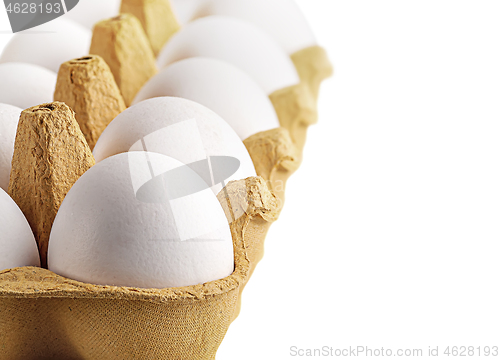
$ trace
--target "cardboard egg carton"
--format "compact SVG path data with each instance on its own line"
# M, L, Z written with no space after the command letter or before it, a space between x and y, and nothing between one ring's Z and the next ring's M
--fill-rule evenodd
M321 81L331 75L332 69L324 50L317 46L299 52L292 56L302 83L270 95L282 127L253 135L244 141L254 163L258 176L229 183L217 196L228 217L234 244L235 270L229 277L199 285L176 288L154 289L93 285L65 278L43 268L29 267L11 269L0 272L0 359L157 359L208 360L213 359L231 323L239 314L243 290L264 252L264 241L270 225L277 220L284 203L286 181L300 164L308 126L317 121L316 102ZM41 105L25 110L22 115L16 141L9 193L23 210L35 234L42 260L45 260L50 226L65 195L81 174L94 164L89 145L93 145L107 123L129 103L134 93L157 71L151 65L149 52L135 58L119 44L96 44L93 40L93 49L100 54L70 61L61 66L54 100L65 101ZM137 39L135 46L141 48L147 35L158 51L158 42L150 39L158 30L154 12L144 10L145 1L131 0L122 4L139 18L147 33L137 26L139 22L128 14L97 25L95 31L101 31L116 39L116 32L125 31L123 38ZM127 72L141 67L142 73L133 79L124 77ZM63 164L71 173L60 174ZM34 158L29 151L34 145L37 150ZM170 34L177 27L170 25L166 31ZM102 61L110 56L117 61ZM71 108L78 109L76 117ZM74 146L62 147L70 142Z

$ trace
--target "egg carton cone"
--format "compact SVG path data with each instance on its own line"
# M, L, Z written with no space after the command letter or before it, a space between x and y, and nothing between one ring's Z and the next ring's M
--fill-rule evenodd
M103 59L96 55L90 55L88 56L71 60L62 64L59 70L54 97L54 101L63 102L74 110L77 121L91 150L92 150L101 134L110 122L118 115L126 109L125 103L109 67Z
M24 110L21 114L16 135L8 193L23 212L32 229L39 249L41 264L46 268L47 260L47 252L50 233L53 221L62 202L67 193L79 177L95 164L95 160L75 118L73 110L63 103L55 102L37 106Z
M149 40L150 44L155 56L157 56L164 45L174 33L178 31L181 27L173 11L169 0L122 0L120 9L120 13L128 13L133 15L138 18L142 25Z
M92 39L90 49L90 54L102 57L109 67L119 88L125 102L126 106L130 106L134 98L138 92L147 81L158 72L153 51L145 32L139 20L134 16L127 13L116 17L99 22L94 26Z

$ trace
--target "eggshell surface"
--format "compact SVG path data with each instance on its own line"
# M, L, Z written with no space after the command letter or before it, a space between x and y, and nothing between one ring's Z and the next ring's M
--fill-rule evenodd
M0 58L0 63L17 62L28 63L44 67L57 73L61 64L72 59L87 55L89 51L92 34L90 30L75 22L64 18L58 18L54 20L39 26L32 30L26 33L16 33L11 39L5 48Z
M11 167L18 122L22 109L11 105L0 103L0 187L7 192L9 183Z
M151 79L140 91L134 100L134 104L147 99L162 96L171 96L189 99L207 107L222 117L236 132L242 140L256 133L276 128L280 126L275 110L268 97L253 79L237 67L219 60L208 58L189 58L172 64Z
M24 109L52 101L57 79L57 74L45 68L35 65L24 63L6 63L0 65L0 103L9 104Z
M97 164L85 173L73 186L63 201L52 227L48 251L48 265L50 270L60 275L87 283L145 288L160 288L195 285L229 276L234 268L233 246L229 226L222 208L214 194L207 189L176 199L163 197L162 187L150 186L143 192L143 186L165 174L185 166L176 160L160 154L138 151L113 156ZM184 180L188 181L200 178L192 171ZM166 186L167 193L173 189Z
M239 180L256 175L254 166L249 154L242 141L228 123L215 113L207 108L197 103L186 99L171 97L159 97L146 100L132 106L117 116L108 126L101 135L93 151L97 163L115 154L131 151L148 151L160 153L178 160L184 164L191 164L215 156L220 156L238 160L239 165L233 174L223 179L225 183L234 180ZM216 182L211 188L216 195L225 185L221 182Z
M81 0L72 10L65 14L65 17L72 20L89 29L92 29L95 24L99 21L117 16L119 13L121 1L119 0Z
M219 16L210 16L193 21L187 24L169 40L160 53L157 60L159 68L163 68L176 61L193 57L205 57L214 58L231 63L247 73L259 84L266 94L270 94L280 89L297 84L300 81L296 70L290 58L270 36L253 24L235 18Z
M40 262L38 250L32 231L24 215L17 205L12 199L4 190L0 189L0 258L0 271L17 267L30 266L40 266Z
M201 17L216 15L230 16L248 21L259 27L267 33L290 55L305 48L317 45L315 37L307 21L294 0L275 0L271 1L267 0L209 0L199 8L197 16Z

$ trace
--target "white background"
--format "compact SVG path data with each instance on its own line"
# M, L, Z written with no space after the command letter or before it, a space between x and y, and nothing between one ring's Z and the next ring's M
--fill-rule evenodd
M301 348L365 346L375 349L398 349L440 347L441 355L446 346L500 346L500 293L499 289L500 195L500 3L496 0L467 1L455 0L298 0L300 5L335 66L335 76L323 85L320 102L320 123L310 130L303 166L289 182L286 206L279 221L273 225L266 242L266 254L245 290L241 315L232 325L218 354L217 360L294 359L290 354L291 345ZM5 13L0 12L0 48L9 36Z
M289 347L314 348L326 345L336 348L363 346L398 349L440 347L442 353L447 345L500 345L500 245L500 3L496 1L392 0L299 0L300 4L316 33L320 43L327 48L335 68L335 76L323 86L320 101L320 123L310 130L303 165L288 183L286 208L266 239L266 254L245 290L241 315L231 327L219 352L218 360L291 359Z

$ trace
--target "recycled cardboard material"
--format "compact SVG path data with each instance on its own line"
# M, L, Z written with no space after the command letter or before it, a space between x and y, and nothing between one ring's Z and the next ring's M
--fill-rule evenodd
M218 197L229 216L231 211L235 219L231 224L235 256L235 271L229 277L200 285L179 288L149 289L91 285L64 278L44 269L31 267L10 269L0 272L0 353L0 359L17 360L56 359L168 359L213 360L228 328L239 312L241 293L262 253L262 246L269 224L277 218L276 197L268 190L264 180L258 177L229 183Z
M239 288L239 294L236 309L233 315L232 320L236 319L240 312L242 300L242 293L247 283L264 254L264 241L271 224L278 219L279 213L279 199L271 192L267 189L266 182L263 178L257 177L244 180L246 186L242 186L243 181L231 183L222 191L217 196L229 221L235 219L231 224L232 231L237 230L240 237L244 237L247 241L245 243L245 248L249 261L249 275ZM240 182L241 186L233 186Z
M273 129L255 134L244 140L244 143L253 161L257 175L267 180L268 187L277 197L279 201L278 208L280 212L283 207L285 196L286 183L288 179L298 168L300 164L300 156L296 147L293 143L287 129L281 127Z
M321 82L333 74L333 68L324 49L318 46L313 46L294 53L291 57L298 72L301 82L297 85L278 90L269 96L277 113L281 126L288 130L293 141L297 148L300 159L306 141L307 131L309 127L317 122L317 103Z
M130 14L122 14L118 16L98 23L94 27L92 40L90 50L90 54L100 55L109 66L124 99L126 106L130 106L136 94L149 79L157 73L157 68L154 54L148 39L138 19L134 16Z
M89 55L89 56L64 62L60 67L54 96L54 100L64 102L75 111L77 120L91 150L93 149L99 137L109 123L119 114L126 109L125 103L109 67L101 57L96 55Z
M75 114L66 104L59 102L53 102L29 108L21 113L15 143L8 193L16 203L24 214L30 225L38 245L42 267L46 267L48 242L53 221L64 198L71 187L82 174L95 164L95 160L75 118Z
M299 51L291 55L291 58L297 70L302 83L308 84L309 87L316 101L318 98L320 86L323 80L333 75L333 68L329 60L325 49L319 46L312 46Z
M130 13L138 18L142 25L148 38L155 56L157 56L165 43L166 43L173 34L179 30L181 26L176 17L169 0L122 0L121 4L120 13Z
M308 85L304 83L299 84L281 89L271 94L269 97L277 113L281 126L289 131L291 138L297 148L300 158L304 147L308 128L317 122L317 111L315 99Z

